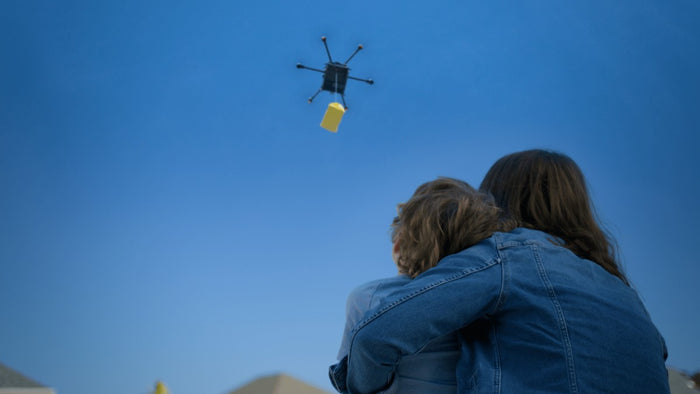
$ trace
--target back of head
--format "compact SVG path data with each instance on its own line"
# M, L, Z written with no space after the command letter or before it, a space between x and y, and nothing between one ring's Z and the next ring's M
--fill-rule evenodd
M521 226L539 230L560 238L564 241L564 246L580 257L596 262L609 272L627 283L627 279L616 262L614 244L600 227L596 219L582 172L576 163L566 155L550 151L536 149L509 154L498 160L489 170L480 186L480 190L493 196L497 205L501 207L505 214L519 222Z
M392 224L392 241L400 243L400 254L397 264L401 272L413 277L436 265L441 258L456 253L473 245L492 235L496 231L509 231L515 227L515 223L508 220L501 221L501 212L491 197L474 189L465 182L451 178L440 178L419 186L411 198L405 203L399 205L399 212Z

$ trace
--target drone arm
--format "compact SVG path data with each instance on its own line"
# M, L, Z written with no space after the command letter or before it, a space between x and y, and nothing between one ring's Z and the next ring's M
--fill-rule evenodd
M348 65L347 64L359 51L363 49L363 47L364 46L360 45L358 47L353 53L345 62L344 64Z
M322 91L322 88L320 88L315 94L308 99L308 102L311 103L316 96Z
M358 81L365 82L371 85L375 82L371 79L362 79L350 76L347 77L350 79L356 80Z
M318 72L324 73L324 71L322 70L317 69L305 66L301 64L297 64L296 67L300 69L305 69Z
M326 37L324 36L322 36L322 40L326 51L329 59L329 62L333 62L331 55L326 42Z

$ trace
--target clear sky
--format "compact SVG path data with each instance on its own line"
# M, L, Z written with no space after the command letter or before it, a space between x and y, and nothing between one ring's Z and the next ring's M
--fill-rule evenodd
M346 293L364 281L394 274L388 231L397 203L406 200L419 184L439 176L458 177L477 186L490 165L504 154L535 147L555 149L573 157L585 172L601 220L618 241L627 272L669 345L669 365L688 372L700 369L699 261L700 185L700 3L694 0L662 0L501 2L241 1L9 1L0 4L0 361L65 394L144 394L161 378L175 394L220 394L263 374L284 372L328 390L327 366L334 362L342 331ZM374 86L350 80L345 94L349 108L336 135L318 127L332 95L323 91L311 105L305 100L321 86L320 74L294 68L297 61L321 69L327 60L320 37L326 35L334 59L344 61L361 42L365 49L350 62L352 76L375 79Z

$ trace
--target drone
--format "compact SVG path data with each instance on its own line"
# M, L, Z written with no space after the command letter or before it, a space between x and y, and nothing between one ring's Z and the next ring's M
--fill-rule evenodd
M323 90L339 94L342 100L344 108L348 108L345 102L344 93L348 78L367 83L371 85L375 82L371 79L362 79L349 76L349 68L346 64L364 47L360 44L350 57L343 63L338 62L333 60L326 41L326 36L321 37L328 56L329 61L325 66L324 70L317 69L305 66L300 63L296 64L296 68L309 70L323 73L323 81L322 85L315 94L308 99L309 104Z

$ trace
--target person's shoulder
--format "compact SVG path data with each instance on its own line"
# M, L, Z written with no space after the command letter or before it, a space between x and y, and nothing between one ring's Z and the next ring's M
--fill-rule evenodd
M362 284L353 289L349 294L347 298L346 309L349 313L357 313L363 315L366 311L375 307L388 295L411 281L410 277L403 275L398 275L393 277L377 279Z
M411 278L405 275L397 275L392 277L376 279L362 284L353 289L350 293L349 298L356 298L371 295L380 290L402 286L411 281Z
M446 256L439 262L438 267L452 266L456 268L464 268L471 269L475 267L481 267L485 265L490 265L497 261L498 254L497 239L494 234L478 243L454 254Z
M559 247L563 242L556 237L541 231L522 227L519 227L509 232L495 232L491 236L472 246L458 253L445 257L444 262L449 261L456 264L475 263L479 264L488 263L498 259L499 251L513 247L517 247L532 244L538 244L544 247Z
M563 241L555 236L549 234L542 231L523 227L518 227L509 232L500 232L494 233L492 237L497 248L502 249L514 246L519 246L527 244L539 244L543 245L554 246L563 244Z

